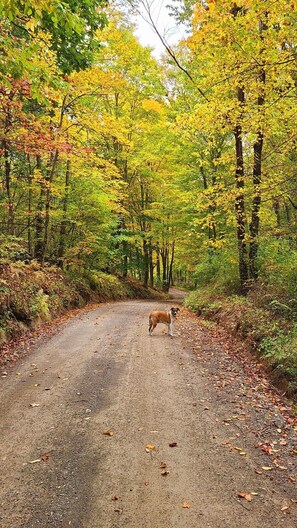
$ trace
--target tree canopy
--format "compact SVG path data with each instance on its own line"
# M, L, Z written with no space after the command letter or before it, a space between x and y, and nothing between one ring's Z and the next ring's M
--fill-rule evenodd
M290 1L251 0L241 1L177 2L173 13L178 19L187 21L188 36L158 62L136 38L131 17L94 0L40 2L30 0L23 2L10 1L1 6L0 118L1 138L1 229L4 239L20 244L26 254L44 264L49 261L65 268L94 268L141 279L144 284L161 285L166 289L175 280L198 283L220 272L233 291L247 293L259 280L271 282L281 275L291 285L296 274L296 211L297 207L296 156L296 94L297 70L295 4ZM295 298L294 285L290 287L290 298Z

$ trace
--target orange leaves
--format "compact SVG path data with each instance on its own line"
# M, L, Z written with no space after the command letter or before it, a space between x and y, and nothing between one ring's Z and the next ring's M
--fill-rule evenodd
M111 437L114 435L113 431L109 430L106 430L101 433L106 436Z
M252 497L250 493L239 492L238 495L239 498L243 498L247 501L250 502L252 501Z
M188 501L184 501L182 505L183 508L186 509L190 509L191 506Z

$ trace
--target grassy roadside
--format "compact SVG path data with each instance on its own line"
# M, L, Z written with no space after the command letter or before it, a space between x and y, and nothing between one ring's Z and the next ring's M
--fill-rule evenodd
M42 268L34 261L29 264L20 261L1 265L0 284L0 346L32 329L36 329L40 325L53 319L73 308L82 307L89 302L103 302L111 300L119 300L129 298L160 298L165 296L160 292L153 289L146 289L138 282L130 279L123 281L117 277L96 271L88 271L83 274L70 274L66 276L60 269L54 266L46 266Z
M297 399L297 323L294 315L286 311L286 306L279 303L274 305L270 303L265 306L264 299L259 297L259 292L253 293L247 298L234 295L228 296L219 292L215 288L203 287L198 290L191 292L185 300L185 305L199 316L218 323L231 333L246 341L255 355L266 363L273 383L283 389L289 397Z

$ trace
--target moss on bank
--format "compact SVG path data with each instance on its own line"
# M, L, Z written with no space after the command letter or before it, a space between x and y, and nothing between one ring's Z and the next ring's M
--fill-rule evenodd
M164 295L156 290L144 288L139 282L129 279L124 281L116 277L101 272L93 271L86 272L82 275L71 275L67 276L58 268L54 266L46 266L42 268L37 262L26 263L20 262L1 264L0 295L0 345L22 334L31 328L35 328L48 321L75 307L82 307L88 302L103 302L111 300L119 300L129 298L160 298Z
M224 326L228 331L244 340L246 340L254 354L264 360L269 370L273 382L284 390L288 396L297 399L297 325L293 317L289 318L277 313L271 305L265 307L262 302L258 304L254 294L247 298L236 296L226 296L215 292L215 288L204 287L189 294L185 301L186 306L198 315L216 322Z

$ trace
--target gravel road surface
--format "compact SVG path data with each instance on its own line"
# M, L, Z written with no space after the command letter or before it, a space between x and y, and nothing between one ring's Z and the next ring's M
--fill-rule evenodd
M255 449L255 432L269 411L265 408L256 413L255 422L250 412L248 425L244 420L238 427L231 418L234 404L240 402L238 394L223 398L208 374L213 366L204 362L193 351L191 341L197 334L197 325L188 320L187 312L182 312L176 324L174 338L169 337L164 326L158 325L151 338L148 334L148 315L151 309L171 307L167 302L129 301L102 305L71 318L58 329L55 335L43 339L1 380L0 413L0 528L208 528L296 528L296 484L288 470L276 469L261 449ZM224 356L218 345L214 343L206 346L210 363L217 354L230 366L233 360ZM241 394L246 394L250 387L241 381ZM240 366L236 365L234 377L241 376ZM203 341L202 337L200 351L203 356ZM218 372L220 380L224 372Z

